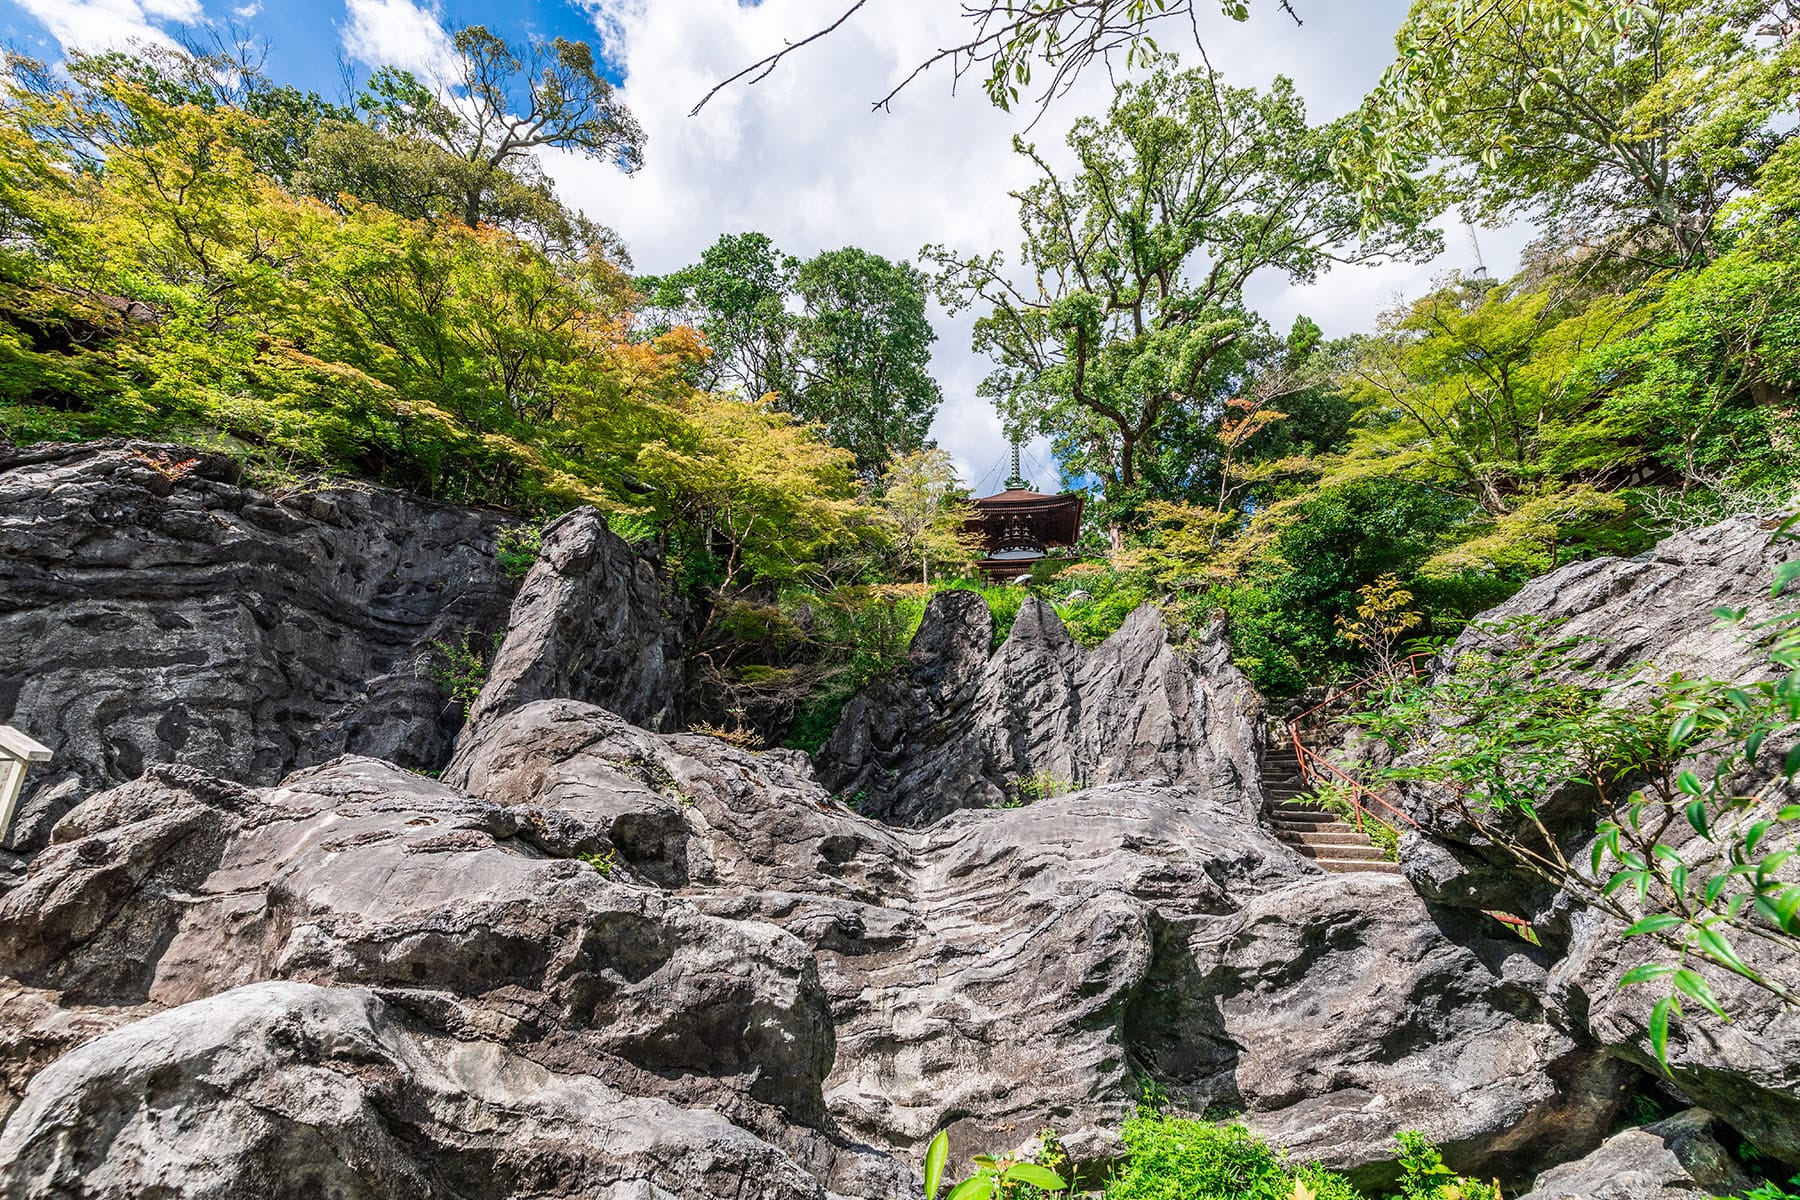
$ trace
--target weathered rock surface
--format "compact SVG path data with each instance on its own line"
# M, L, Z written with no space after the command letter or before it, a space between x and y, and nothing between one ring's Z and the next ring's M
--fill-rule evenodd
M655 567L609 530L602 515L589 507L562 516L545 528L538 558L515 599L505 637L490 665L486 682L470 712L470 726L537 699L567 698L596 704L648 728L672 728L682 681L680 617L669 611Z
M1692 1109L1649 1125L1620 1132L1588 1156L1546 1171L1522 1200L1706 1200L1715 1196L1739 1194L1754 1185L1714 1136L1714 1117L1704 1109Z
M0 1192L10 1196L78 1195L100 1200L170 1197L328 1196L356 1200L410 1196L503 1197L618 1197L713 1196L824 1200L819 1182L784 1154L713 1113L627 1096L589 1076L552 1071L493 1042L431 1035L369 990L280 982L247 986L163 1012L88 1042L48 1068L0 1134Z
M434 769L446 759L461 716L430 677L428 658L434 640L485 639L502 624L513 590L494 557L496 517L384 491L336 487L280 500L239 485L231 463L182 450L114 445L53 446L0 450L0 722L18 724L56 752L50 769L36 768L11 841L18 847L39 846L55 819L79 796L136 777L149 763L184 762L244 782L270 784L294 769L352 751L412 766Z
M1603 559L1571 565L1531 583L1512 599L1481 617L1484 624L1526 615L1557 621L1558 633L1588 639L1596 662L1609 672L1651 663L1651 678L1673 674L1736 680L1767 678L1766 652L1745 627L1718 622L1715 607L1747 608L1752 622L1778 611L1770 595L1773 567L1793 554L1755 520L1735 519L1667 539L1642 560ZM1533 917L1561 954L1544 982L1545 1001L1554 1019L1574 1037L1655 1073L1659 1069L1649 1043L1648 1021L1658 991L1616 986L1629 967L1663 954L1645 939L1623 940L1624 922L1589 909L1576 896L1552 888L1508 860L1432 792L1414 791L1404 801L1429 836L1403 836L1400 865L1424 897L1439 905L1518 912ZM1696 1008L1674 1026L1668 1047L1673 1080L1690 1099L1710 1109L1771 1153L1800 1163L1800 1015L1770 993L1723 972L1708 970L1712 986L1734 1018L1726 1025ZM1556 789L1538 812L1571 862L1585 863L1598 816L1591 792L1574 782ZM1787 746L1776 739L1762 750L1760 769L1741 773L1733 785L1739 795L1763 794L1763 809L1800 801L1800 792L1777 779ZM1791 955L1765 949L1756 938L1738 938L1739 953L1753 966L1792 989L1800 986ZM1677 817L1662 839L1698 870L1719 851ZM1472 629L1451 650L1453 658L1485 635ZM1763 849L1784 848L1779 829Z
M858 810L896 824L921 827L957 809L987 807L1020 797L1020 783L1035 776L1072 787L1119 781L1192 784L1216 796L1232 796L1252 815L1260 806L1259 762L1261 704L1251 685L1229 661L1229 647L1216 629L1192 653L1175 650L1155 606L1141 607L1112 638L1090 652L1076 645L1049 604L1033 596L1025 601L1004 643L990 652L994 623L984 600L975 593L948 590L933 598L911 650L911 671L904 681L877 684L853 700L819 757L819 778L839 796L858 796Z
M1186 1052L1159 1060L1160 1072L1196 1110L1215 1104L1247 1113L1252 1126L1302 1157L1318 1159L1370 1185L1392 1181L1385 1163L1370 1167L1372 1146L1388 1145L1398 1129L1419 1129L1441 1145L1449 1162L1463 1172L1514 1178L1597 1144L1625 1096L1628 1070L1554 1028L1541 1001L1545 971L1520 940L1488 938L1477 928L1445 930L1401 878L1374 872L1316 878L1255 896L1237 914L1199 923L1188 936L1192 966L1145 996L1160 1012L1160 1026L1188 1039Z
M1389 1159L1395 1130L1421 1127L1444 1141L1454 1162L1514 1175L1597 1143L1623 1094L1623 1067L1578 1046L1546 1021L1540 998L1545 971L1516 939L1455 941L1394 876L1324 876L1241 815L1236 797L1216 798L1188 785L1110 784L1011 809L957 812L924 831L892 830L846 811L782 755L752 755L699 737L654 738L588 706L559 702L528 706L481 730L448 770L451 781L510 805L528 821L556 822L568 845L616 852L624 870L659 879L714 915L776 923L812 947L832 1008L838 1048L825 1099L841 1128L876 1145L912 1150L948 1122L958 1151L1007 1146L1048 1123L1080 1157L1102 1158L1144 1071L1197 1109L1213 1102L1246 1112L1252 1124L1305 1154L1353 1170Z

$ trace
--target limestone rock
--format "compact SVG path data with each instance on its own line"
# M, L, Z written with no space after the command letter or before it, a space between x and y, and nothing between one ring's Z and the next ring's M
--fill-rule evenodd
M1650 1125L1618 1133L1589 1155L1544 1172L1523 1200L1707 1200L1715 1196L1740 1194L1754 1185L1714 1137L1712 1113L1694 1108Z
M597 704L643 727L671 728L682 677L680 618L669 612L655 568L608 528L602 515L589 507L563 515L545 528L539 556L515 600L505 637L490 664L487 679L470 714L470 727L536 699L565 698Z
M502 623L513 590L495 558L496 517L385 491L340 486L280 499L240 485L234 464L177 447L89 444L0 450L0 721L21 726L56 752L53 764L35 770L11 842L22 849L39 846L57 817L82 795L136 777L149 763L182 762L246 783L270 784L297 768L355 751L430 770L446 759L461 716L429 674L433 642L470 638L483 644Z
M1749 630L1715 620L1714 607L1747 608L1752 622L1780 611L1769 595L1774 565L1792 556L1791 544L1776 543L1757 521L1737 518L1667 539L1641 560L1603 559L1571 565L1530 583L1509 601L1479 618L1485 624L1525 614L1559 622L1558 633L1590 639L1597 665L1610 671L1650 663L1654 674L1753 680L1768 672L1766 654ZM1649 987L1618 988L1627 969L1660 953L1647 939L1624 941L1622 922L1600 914L1517 867L1429 792L1409 792L1404 803L1425 830L1402 838L1400 862L1408 877L1433 904L1514 912L1533 918L1559 957L1545 980L1545 999L1556 1021L1575 1037L1653 1072L1660 1070L1648 1041L1648 1017L1658 993ZM1770 994L1723 971L1704 971L1733 1019L1726 1025L1695 1009L1675 1024L1669 1045L1673 1081L1693 1099L1775 1154L1800 1162L1800 1016ZM1585 863L1599 815L1586 787L1566 781L1537 811L1570 862ZM1733 780L1738 795L1762 794L1765 813L1747 812L1746 823L1800 799L1800 791L1776 777L1787 748L1776 737L1761 751L1760 767ZM1800 986L1791 955L1765 951L1756 938L1738 938L1739 953L1754 966L1792 989ZM1718 852L1677 818L1662 839L1697 869ZM1777 830L1764 849L1793 849L1793 833ZM1450 650L1452 659L1485 635L1473 628Z
M836 803L785 755L753 754L701 737L655 737L591 706L552 702L528 705L481 729L450 767L449 780L508 806L529 822L567 816L569 842L615 853L624 870L661 880L713 916L777 924L812 948L831 1006L838 1052L825 1085L828 1111L845 1132L875 1145L914 1153L947 1122L956 1154L1007 1148L1047 1124L1084 1160L1105 1160L1144 1072L1197 1109L1212 1102L1247 1112L1252 1123L1298 1151L1379 1178L1397 1129L1422 1128L1444 1140L1454 1160L1518 1175L1597 1144L1621 1097L1625 1068L1579 1045L1547 1020L1541 996L1545 971L1521 942L1442 928L1401 879L1374 875L1324 876L1242 815L1236 800L1186 785L1112 783L1014 808L957 811L924 831L892 830ZM953 669L932 682L954 690Z
M1053 609L1039 597L1026 598L1004 643L989 653L993 625L984 600L973 592L947 591L934 597L912 645L908 679L878 683L853 700L819 757L819 777L835 794L858 799L859 810L893 823L920 827L960 808L986 807L1021 798L1021 783L1067 788L1117 781L1191 784L1233 800L1248 816L1259 810L1260 699L1231 661L1223 633L1215 628L1192 653L1175 650L1157 608L1146 604L1101 646L1090 652L1075 645Z
M1394 1132L1416 1128L1440 1144L1452 1166L1469 1173L1514 1178L1597 1144L1625 1096L1627 1069L1554 1028L1541 1000L1545 972L1522 941L1489 939L1474 927L1445 930L1401 878L1375 873L1350 873L1310 879L1251 898L1238 913L1197 924L1189 936L1193 964L1149 995L1156 1006L1156 1027L1189 1043L1162 1063L1162 1072L1194 1109L1215 1105L1244 1112L1251 1126L1300 1157L1318 1159L1371 1187L1392 1181L1378 1148L1391 1152Z
M488 1039L428 1035L370 991L275 981L239 988L136 1021L78 1047L39 1074L0 1135L0 1193L15 1196L76 1195L102 1200L166 1197L330 1196L353 1200L414 1196L504 1198L661 1196L825 1200L819 1180L780 1151L712 1113L627 1096L589 1076L552 1071Z

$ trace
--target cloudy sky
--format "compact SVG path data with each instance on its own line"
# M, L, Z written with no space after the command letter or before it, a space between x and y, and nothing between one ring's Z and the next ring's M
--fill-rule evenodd
M558 35L595 41L648 136L646 165L634 175L562 154L545 161L567 198L623 234L641 271L662 272L688 263L722 233L761 230L794 255L855 244L894 258L913 258L927 242L970 252L1018 248L1014 203L1006 193L1029 180L1009 145L1036 113L1009 115L989 107L977 84L955 93L942 69L915 82L883 113L870 105L935 48L958 40L957 0L871 0L835 34L792 57L766 81L722 93L694 118L687 111L719 79L837 17L850 0L290 0L0 0L0 40L52 62L65 50L244 30L268 43L270 75L335 96L347 75L384 63L429 68L443 53L447 25L482 23L509 37ZM1209 59L1235 84L1265 84L1278 73L1293 77L1317 120L1351 110L1391 57L1391 36L1408 6L1406 0L1297 0L1300 28L1265 2L1244 25L1219 18L1201 23ZM1456 226L1438 263L1341 269L1309 287L1292 288L1276 275L1254 281L1252 300L1277 328L1305 312L1333 336L1365 328L1402 293L1417 293L1433 275L1474 262L1468 238ZM970 316L938 313L934 369L946 396L933 435L954 454L971 484L990 491L1006 451L998 421L974 390L989 365L969 351ZM1026 134L1045 149L1059 146L1070 120L1104 108L1112 86L1103 72L1092 72ZM1519 230L1481 232L1480 250L1496 276L1510 273L1524 238ZM1054 481L1044 444L1028 448L1039 487ZM1161 40L1167 50L1180 41L1172 28Z

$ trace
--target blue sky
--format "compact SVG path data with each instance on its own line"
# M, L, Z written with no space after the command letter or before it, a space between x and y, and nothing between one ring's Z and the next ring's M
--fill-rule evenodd
M360 73L385 61L429 72L452 24L484 23L506 37L559 35L595 43L648 138L644 168L628 177L611 165L552 151L542 161L566 199L620 231L640 271L659 273L687 264L721 234L757 229L797 256L853 245L897 259L913 259L928 242L964 252L1016 251L1018 236L1011 190L1028 182L1030 172L1010 148L1014 133L1026 133L1056 163L1063 134L1075 117L1104 110L1112 90L1105 72L1091 72L1032 129L1027 114L1004 114L987 105L977 86L954 92L942 71L922 77L883 114L869 106L933 50L962 39L958 0L872 0L838 32L796 56L762 84L728 90L693 118L688 110L716 81L840 15L850 0L260 0L0 0L0 39L53 62L65 48L219 30L235 23L271 43L268 71L276 78L337 96L343 61ZM1246 24L1210 16L1201 25L1210 58L1234 84L1265 85L1278 73L1293 77L1316 120L1352 110L1392 56L1392 38L1409 0L1294 0L1306 23L1297 29L1271 4L1258 4ZM1304 312L1333 336L1369 329L1402 295L1418 295L1437 274L1473 265L1467 239L1452 226L1445 254L1434 263L1340 269L1303 288L1272 274L1252 280L1250 301L1278 328ZM933 432L976 486L1003 478L1006 446L994 411L974 391L990 365L969 350L973 314L936 312L933 370L946 396ZM1496 276L1510 275L1527 234L1518 228L1481 233L1481 251ZM1052 482L1047 443L1028 446L1028 472L1041 487Z
M356 23L346 0L154 0L0 0L0 40L37 57L55 60L64 50L58 35L73 29L128 29L139 24L177 36L187 33L243 29L268 46L267 70L273 77L335 97L342 87L342 63L365 73L367 66L346 53L345 37ZM523 0L505 4L451 1L427 7L441 23L449 25L484 24L508 39L559 36L572 40L596 41L595 5L571 0Z

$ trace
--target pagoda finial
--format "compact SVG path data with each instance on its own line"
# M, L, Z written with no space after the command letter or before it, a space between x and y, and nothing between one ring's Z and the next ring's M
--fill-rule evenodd
M1011 476L1004 481L1005 488L1009 490L1031 490L1031 482L1022 476L1020 457L1020 442L1014 438L1011 443Z

